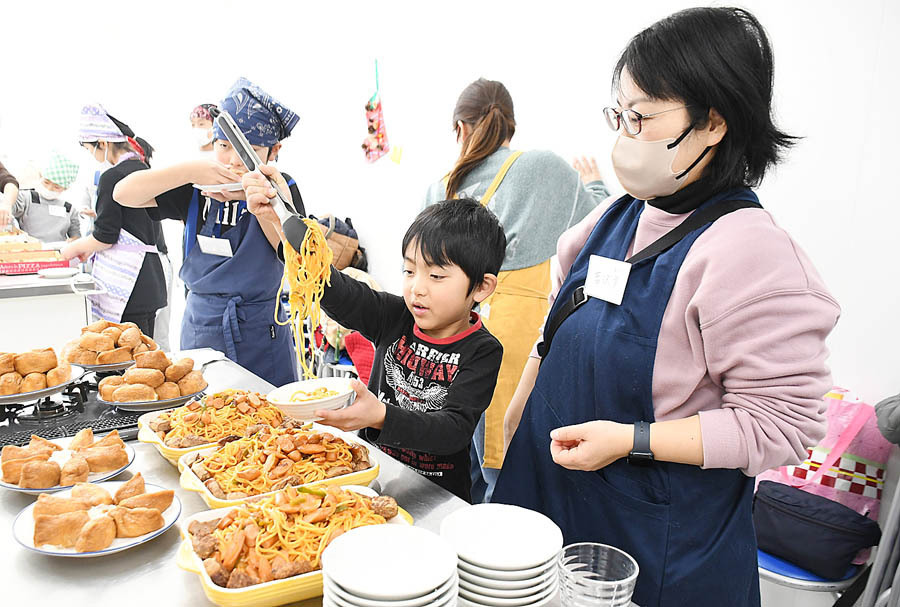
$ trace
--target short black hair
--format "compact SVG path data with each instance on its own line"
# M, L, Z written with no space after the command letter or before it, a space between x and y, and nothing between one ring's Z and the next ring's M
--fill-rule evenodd
M765 30L753 14L744 9L728 7L686 9L660 20L632 38L615 66L612 85L614 94L618 89L623 69L627 71L639 88L653 99L680 100L688 106L692 127L706 126L710 109L714 107L727 123L727 132L716 148L714 156L704 173L719 191L732 187L759 185L768 168L779 162L784 151L799 139L778 129L772 119L773 52Z
M444 267L452 264L460 267L470 280L467 295L472 293L483 281L485 274L498 274L504 260L507 242L503 228L495 215L474 199L463 198L443 201L428 207L419 214L408 229L403 239L401 255L405 255L410 243L414 241L426 264Z

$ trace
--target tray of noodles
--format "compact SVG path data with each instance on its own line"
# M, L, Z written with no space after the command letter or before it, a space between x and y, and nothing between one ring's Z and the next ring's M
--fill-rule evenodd
M182 568L198 575L203 590L209 600L222 607L269 607L320 596L322 592L321 553L333 539L353 528L378 524L413 524L413 519L388 496L379 496L367 487L333 485L326 488L288 488L274 494L231 508L224 508L197 513L180 523L182 539L175 561Z
M178 461L181 487L199 493L208 507L217 508L236 505L258 496L272 493L291 486L338 485L367 485L378 476L379 466L371 448L352 434L330 428L288 420L278 427L260 426L253 435L226 442L222 445L207 448L183 455Z
M168 462L177 466L179 458L185 454L207 448L228 437L239 437L244 435L250 427L260 424L277 426L283 422L283 414L279 409L269 404L264 395L244 390L229 389L209 395L178 408L147 413L141 416L138 421L139 430L138 441L152 444Z

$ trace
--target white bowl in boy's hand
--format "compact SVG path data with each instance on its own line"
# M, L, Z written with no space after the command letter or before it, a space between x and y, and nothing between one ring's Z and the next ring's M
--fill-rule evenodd
M322 418L317 414L322 410L328 411L349 406L353 401L355 394L350 379L341 377L329 377L293 382L280 387L270 392L267 396L267 400L289 417L302 421L318 421Z

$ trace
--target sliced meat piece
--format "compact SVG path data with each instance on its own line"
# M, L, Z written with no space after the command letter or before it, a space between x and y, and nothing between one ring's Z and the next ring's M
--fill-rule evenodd
M218 561L213 558L207 558L202 562L207 573L215 584L221 587L226 587L229 581L229 574L221 565Z
M215 479L211 478L204 483L207 488L216 498L221 499L226 499L226 495L219 484Z
M190 467L194 473L202 482L206 482L211 476L208 470L203 465L201 461L195 461Z
M220 446L224 446L228 443L233 441L238 440L243 437L236 435L230 435L226 436L219 440L217 444Z
M265 424L254 424L247 427L244 434L247 437L251 436L262 430L266 429L268 426Z
M187 448L207 444L209 443L209 439L202 438L196 435L189 435L183 438L182 441L181 448Z
M399 509L398 504L394 498L390 496L379 496L372 499L372 508L375 513L383 516L387 521L398 515Z
M302 484L302 478L297 475L289 475L279 481L273 485L272 490L275 491L283 489L289 486L296 486Z
M161 420L155 420L150 422L149 426L151 430L156 431L169 432L171 429L171 421L168 419Z
M210 535L216 527L221 519L221 518L208 521L192 521L188 527L188 531L190 534L199 536Z
M342 475L350 473L354 471L348 466L344 465L340 465L329 469L326 473L326 478L331 478Z
M192 536L192 546L195 552L201 559L205 559L211 556L215 552L218 547L218 540L213 535L209 534L207 535Z
M305 560L297 562L287 561L283 556L278 556L273 560L272 567L272 574L274 579L284 579L292 576L299 575L313 571L312 564Z
M236 570L231 573L226 588L242 588L257 584L259 583L259 580L245 571L241 570Z

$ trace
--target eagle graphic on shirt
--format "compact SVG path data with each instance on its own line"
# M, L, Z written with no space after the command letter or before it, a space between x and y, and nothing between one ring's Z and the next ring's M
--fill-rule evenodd
M393 391L396 403L403 409L422 412L441 410L446 402L449 386L458 371L459 354L442 352L415 341L407 344L407 336L403 336L388 347L384 359L385 381Z

